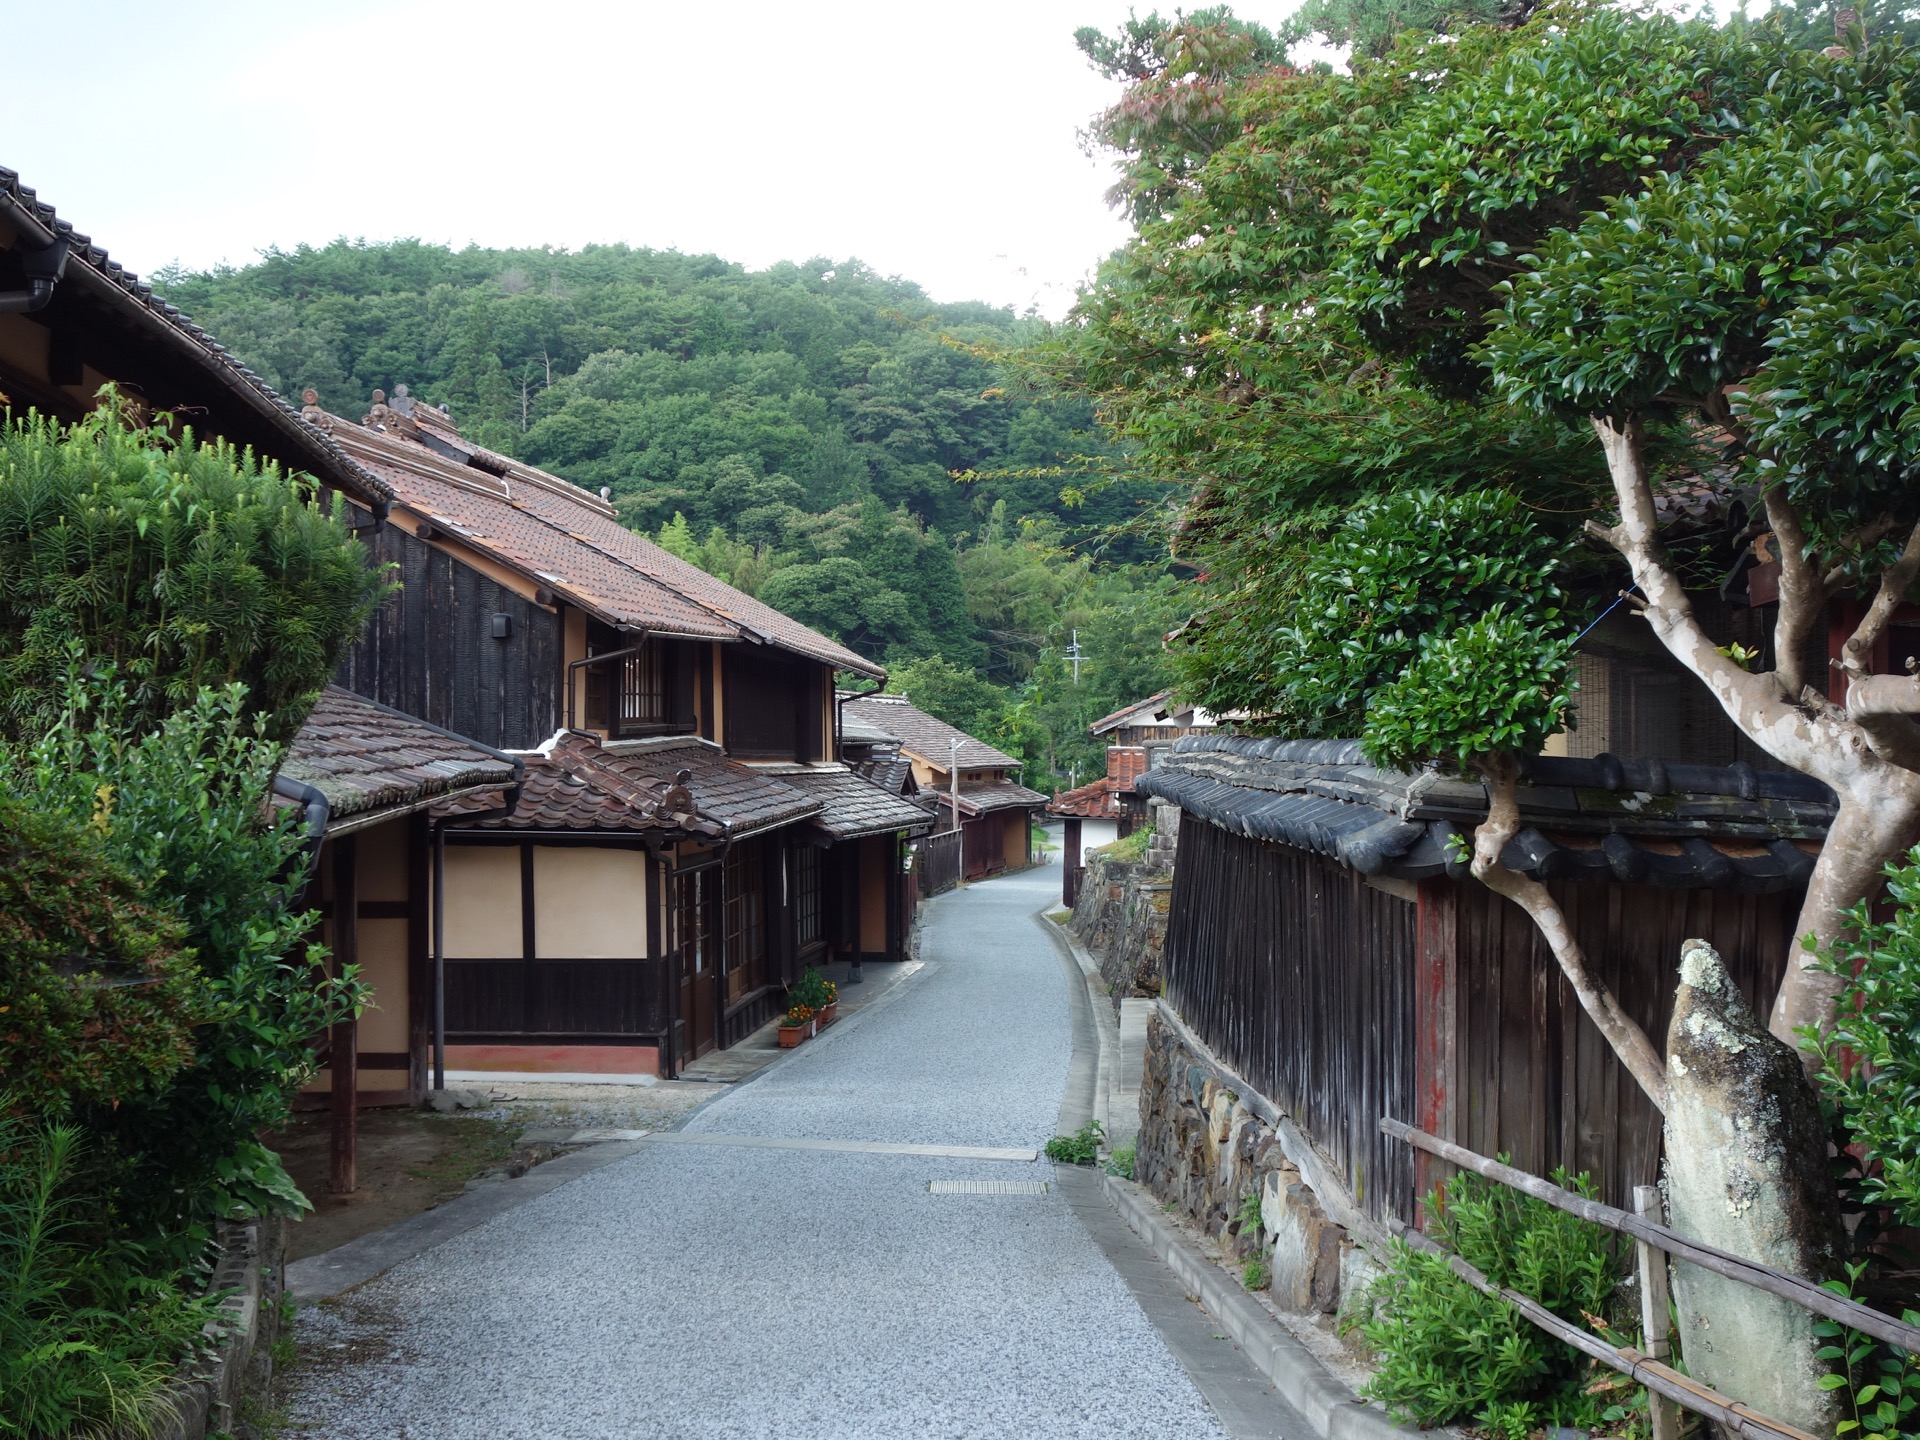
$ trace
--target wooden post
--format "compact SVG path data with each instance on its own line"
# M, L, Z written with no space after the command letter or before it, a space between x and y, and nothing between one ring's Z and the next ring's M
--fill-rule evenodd
M1421 1130L1457 1141L1457 1098L1458 892L1456 883L1443 877L1420 881L1417 890L1415 985L1415 1101ZM1415 1192L1425 1221L1425 1196L1452 1174L1451 1168L1423 1151L1415 1151Z
M407 822L407 957L408 1084L410 1103L418 1105L424 1102L432 1081L433 997L432 938L429 873L432 849L431 827L426 812L416 812Z
M1080 884L1083 853L1082 836L1082 819L1076 815L1064 818L1063 847L1064 853L1062 902L1066 908L1072 909L1076 903Z
M1661 1363L1669 1360L1669 1292L1666 1254L1640 1239L1636 1243L1644 1353ZM1679 1408L1673 1400L1651 1390L1648 1394L1653 1440L1679 1440ZM1634 1187L1635 1213L1655 1224L1664 1224L1665 1217L1658 1187L1649 1184Z
M357 1017L350 1017L332 1027L330 1042L330 1192L337 1195L351 1194L357 1187ZM357 962L357 838L350 835L332 840L332 951L336 975Z

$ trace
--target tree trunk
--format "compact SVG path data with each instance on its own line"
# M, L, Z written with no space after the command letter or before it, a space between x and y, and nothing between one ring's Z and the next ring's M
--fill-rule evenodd
M1664 1120L1670 1224L1682 1234L1818 1282L1841 1274L1844 1234L1826 1161L1827 1143L1819 1105L1793 1048L1766 1033L1710 945L1691 939L1682 946L1681 981L1667 1042L1671 1103ZM1834 1396L1817 1388L1828 1367L1816 1357L1815 1317L1797 1304L1682 1262L1674 1264L1674 1294L1687 1373L1760 1412L1830 1437L1840 1416Z
M1840 799L1839 813L1812 873L1797 933L1828 947L1843 926L1842 912L1878 889L1880 870L1920 836L1920 773L1907 767L1906 718L1899 715L1878 726L1867 702L1885 703L1888 677L1861 677L1861 715L1841 710L1810 689L1788 694L1777 674L1752 674L1723 654L1699 624L1680 579L1666 563L1638 423L1597 416L1592 423L1602 443L1622 518L1613 530L1589 526L1625 557L1647 605L1643 616L1667 651L1706 686L1738 729L1776 760L1828 784ZM1771 1008L1770 1029L1788 1045L1797 1045L1796 1027L1830 1025L1838 987L1804 965L1805 956L1795 956ZM1808 587L1815 583L1809 567L1796 556L1793 572L1796 614L1823 603ZM1787 531L1797 534L1797 518L1783 495L1768 502Z
M1475 831L1472 872L1480 881L1521 907L1532 919L1595 1026L1657 1108L1666 1111L1668 1082L1664 1063L1643 1030L1620 1006L1609 990L1591 977L1584 954L1562 911L1546 886L1506 867L1500 857L1520 828L1517 794L1518 766L1510 756L1483 759L1480 767L1488 782L1489 816Z
M1814 967L1818 951L1828 951L1846 928L1845 911L1877 892L1885 866L1903 857L1920 826L1920 800L1910 786L1891 786L1867 797L1842 792L1840 806L1810 878L1797 923L1796 940L1813 937L1815 952L1796 944L1770 1013L1768 1030L1789 1045L1801 1045L1798 1030L1809 1026L1825 1030L1832 1022L1843 981Z

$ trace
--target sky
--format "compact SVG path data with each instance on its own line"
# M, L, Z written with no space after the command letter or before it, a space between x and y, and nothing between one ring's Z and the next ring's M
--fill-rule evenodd
M978 299L1059 316L1088 271L1126 232L1103 201L1110 164L1082 153L1077 131L1116 94L1072 46L1076 26L1117 27L1127 0L979 0L973 3L662 5L649 0L307 0L96 0L85 7L8 5L9 47L40 62L10 65L0 96L0 161L123 264L142 274L176 261L191 269L246 264L268 247L413 237L460 246L626 244L718 254L753 268L820 255L911 278L938 300ZM1298 0L1248 0L1235 13L1272 25Z

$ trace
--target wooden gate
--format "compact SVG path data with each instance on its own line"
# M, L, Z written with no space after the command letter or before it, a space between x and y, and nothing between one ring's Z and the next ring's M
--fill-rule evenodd
M932 833L919 842L918 868L921 895L924 899L954 889L960 882L962 833L956 830Z

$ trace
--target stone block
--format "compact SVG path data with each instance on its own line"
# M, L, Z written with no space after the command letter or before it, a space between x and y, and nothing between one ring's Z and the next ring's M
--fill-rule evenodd
M1267 1173L1261 1184L1262 1229L1271 1237L1271 1288L1275 1303L1290 1310L1332 1312L1338 1308L1341 1292L1343 1251L1352 1249L1342 1229L1327 1218L1313 1192L1290 1166Z
M1381 1272L1381 1265L1363 1246L1347 1243L1341 1249L1339 1261L1338 1310L1342 1314L1354 1313L1364 1306L1366 1292Z

